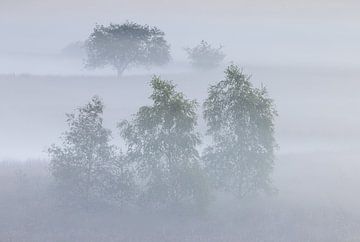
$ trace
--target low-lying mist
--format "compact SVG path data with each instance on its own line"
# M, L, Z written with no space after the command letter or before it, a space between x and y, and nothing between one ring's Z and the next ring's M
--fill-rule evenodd
M248 3L227 1L221 3L189 2L176 3L172 9L169 3L135 1L120 8L118 4L111 0L86 7L84 1L75 1L71 10L59 3L32 2L34 6L25 11L25 5L7 2L0 9L0 25L5 32L0 54L0 241L282 241L360 241L360 196L356 195L360 184L358 159L359 155L360 116L356 109L360 103L358 82L356 17L346 4L308 3L309 10L294 3L281 4L277 1ZM328 16L343 16L342 21ZM353 1L348 1L349 6L357 6ZM19 10L10 14L5 9Z
M271 197L235 200L220 194L217 201L212 203L204 213L152 212L132 207L102 207L90 210L63 207L54 193L54 179L49 171L49 162L45 150L67 129L65 113L70 113L90 100L95 93L104 100L104 126L113 130L113 143L124 147L117 130L116 123L121 120L130 118L140 106L149 104L151 76L124 77L120 80L110 77L2 76L2 121L5 125L2 131L2 149L1 188L1 237L6 240L47 241L87 240L100 241L252 241L331 241L356 240L357 236L359 211L357 207L359 197L355 195L359 181L357 177L357 138L356 117L351 114L353 104L357 102L356 93L357 87L355 73L333 70L328 72L282 68L249 67L255 86L265 85L274 101L279 115L275 120L276 137L279 148L275 151L276 157L272 180L277 191ZM164 74L162 78L174 81L179 89L190 99L205 100L208 85L222 79L224 75L221 70L212 73ZM206 125L199 117L199 130L205 136ZM17 161L36 156L42 160ZM312 84L304 85L305 80ZM343 86L345 80L349 85Z

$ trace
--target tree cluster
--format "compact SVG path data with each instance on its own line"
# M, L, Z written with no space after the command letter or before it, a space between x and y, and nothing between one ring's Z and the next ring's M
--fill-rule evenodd
M79 42L70 45L63 50L64 54L80 54L85 48L86 56L86 67L90 69L101 68L108 66L114 68L117 72L119 78L125 70L131 67L138 66L146 66L146 67L163 65L168 63L171 59L170 52L170 46L165 38L165 33L156 27L151 27L147 25L142 25L128 21L121 25L117 24L110 24L109 26L97 25L92 32L85 43ZM204 70L212 69L218 67L224 59L225 55L222 50L222 46L215 48L203 40L198 45L192 48L185 48L187 54L192 66L197 69Z
M210 201L211 193L222 190L239 197L268 192L272 189L270 176L273 167L275 142L273 121L276 114L272 100L268 97L265 88L258 89L252 86L249 76L245 75L237 66L232 65L226 69L225 79L209 87L208 96L205 102L203 115L208 128L207 133L212 139L203 152L198 151L202 136L197 132L197 102L186 98L183 93L176 90L176 86L171 82L154 77L151 82L153 92L150 98L153 104L141 107L131 120L122 120L118 125L121 137L125 142L126 146L124 153L110 143L111 137L110 131L102 126L103 102L95 96L88 105L78 109L76 114L67 114L69 129L64 135L62 144L52 146L49 150L51 161L51 170L60 191L72 201L82 201L86 204L109 202L117 204L129 203L158 209L169 208L189 208L204 209Z

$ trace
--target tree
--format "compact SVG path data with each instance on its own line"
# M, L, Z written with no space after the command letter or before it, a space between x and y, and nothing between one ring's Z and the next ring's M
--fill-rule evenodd
M118 200L120 196L124 197L123 195L130 191L131 181L131 177L123 158L117 152L115 147L109 144L111 136L110 130L103 127L103 122L102 115L104 106L101 100L95 96L88 104L83 107L79 108L75 114L67 114L67 122L70 129L64 133L61 146L56 145L52 145L48 151L51 161L51 170L52 174L56 180L58 187L71 201L76 201L83 202L88 206L90 202Z
M273 168L274 158L274 149L276 146L274 136L274 119L276 112L273 105L273 101L267 96L267 92L265 88L254 88L250 82L250 76L245 75L237 66L231 65L226 70L226 79L210 87L208 93L208 97L204 104L204 117L207 123L208 128L207 132L213 139L213 143L205 151L203 157L207 167L209 176L212 178L216 187L225 190L234 192L241 197L262 192L268 192L272 190L270 175Z
M117 72L119 77L128 68L131 66L138 66L142 65L146 66L155 65L162 65L168 63L170 59L170 48L167 42L164 38L165 33L155 27L150 27L147 25L140 25L133 22L127 22L121 25L111 24L106 27L102 25L97 25L86 42L87 59L86 66L89 68L94 68L103 67L108 65L113 67Z
M65 48L62 49L61 54L64 56L69 58L82 59L85 57L85 46L84 42L80 41L79 41L68 44Z
M154 77L151 83L153 90L151 97L153 104L150 106L145 106L141 107L132 121L122 121L119 125L121 135L126 142L128 149L128 157L132 160L138 171L138 176L143 185L140 198L138 198L146 204L156 207L203 206L207 200L207 189L203 174L199 162L199 155L196 148L200 143L199 135L195 130L197 122L196 107L197 105L195 101L191 101L185 98L182 93L176 91L174 85L170 82L162 80L158 77Z
M199 45L198 45L193 48L186 48L185 50L187 53L193 67L201 69L212 69L218 67L225 57L225 55L222 51L222 46L221 46L217 48L213 48L210 44L203 40L202 40Z

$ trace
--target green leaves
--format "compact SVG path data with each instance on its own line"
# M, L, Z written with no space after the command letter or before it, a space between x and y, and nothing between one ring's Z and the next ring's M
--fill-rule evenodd
M226 190L232 190L240 196L261 191L266 191L270 189L270 173L273 167L274 147L276 146L274 138L274 117L276 113L271 99L267 97L267 93L265 88L259 89L252 87L249 76L245 75L236 65L230 65L225 72L226 76L224 80L210 87L208 93L208 97L204 104L204 117L207 123L208 128L207 132L213 139L213 143L205 150L204 157L210 176L214 178L214 183L218 188Z
M118 153L116 148L109 144L111 136L111 131L103 127L103 121L102 117L104 105L98 96L94 96L90 102L83 107L78 108L76 113L68 114L67 121L69 128L64 134L62 138L62 145L52 145L48 151L51 162L51 171L56 180L59 189L71 200L77 200L87 206L89 203L100 200L103 201L109 201L128 190L132 182L130 174L121 154ZM120 199L128 199L125 196Z
M153 105L141 107L135 117L132 121L124 121L119 124L121 135L128 145L128 155L138 169L140 177L146 184L142 196L142 200L146 201L148 205L161 206L168 206L171 204L187 204L191 201L198 200L197 196L201 194L197 189L200 186L190 182L200 178L189 178L196 174L195 170L200 170L199 157L197 147L200 143L199 135L195 130L197 120L196 109L196 103L185 98L183 94L175 90L175 86L170 82L162 80L158 77L154 77L151 83L153 90L151 97ZM185 175L189 177L184 181Z
M274 161L274 150L276 146L274 135L274 118L276 114L272 99L268 97L265 88L254 88L250 82L250 76L246 75L235 65L230 65L225 72L225 79L209 87L208 96L204 103L204 116L207 126L207 134L213 138L200 157L198 147L202 143L197 129L197 102L186 98L183 93L177 91L175 85L156 76L151 81L152 93L150 97L152 104L140 107L132 120L123 120L118 125L120 134L126 145L126 151L123 155L113 146L109 144L111 132L103 126L102 116L104 105L98 97L93 97L90 102L73 113L67 115L68 128L63 137L63 144L59 146L53 145L49 150L53 175L66 191L83 196L86 200L116 198L115 202L122 202L134 198L137 204L160 208L205 208L209 201L209 193L217 189L226 191L241 197L272 191L271 177Z

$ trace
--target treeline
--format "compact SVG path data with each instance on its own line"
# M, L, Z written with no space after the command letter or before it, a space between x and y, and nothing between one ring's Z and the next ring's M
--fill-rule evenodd
M101 25L96 25L86 41L78 41L69 45L63 49L62 54L68 57L84 59L86 69L92 69L110 67L117 71L118 78L122 75L124 71L132 67L141 67L162 66L169 63L172 59L170 45L166 39L163 31L156 27L151 27L148 25L143 25L133 22L127 21L122 24L111 24L107 26ZM217 68L225 58L225 54L222 50L223 46L214 47L203 39L199 44L191 48L189 47L184 49L192 67L198 70L207 70Z
M198 148L203 139L197 130L198 106L196 101L187 99L184 94L176 90L176 85L155 76L150 83L153 91L150 97L152 105L140 107L131 120L124 120L118 123L120 134L126 146L124 150L111 144L111 131L103 126L103 113L104 105L99 97L95 96L90 102L73 113L67 115L68 130L62 135L62 144L54 145L48 150L51 162L51 172L56 182L57 193L64 203L83 206L90 206L98 204L128 205L158 209L172 209L176 208L205 209L220 190L240 198L260 194L265 194L273 191L270 176L273 168L275 143L274 136L274 118L276 114L272 100L268 96L265 88L254 88L250 82L250 77L245 74L235 65L230 65L225 72L225 79L208 88L208 96L203 105L203 116L207 125L207 135L213 139L201 153Z

